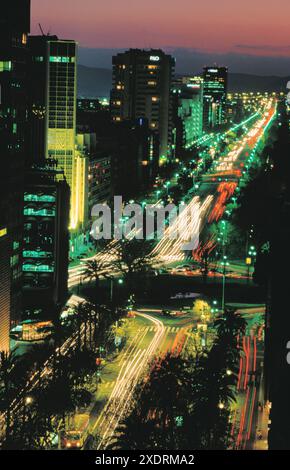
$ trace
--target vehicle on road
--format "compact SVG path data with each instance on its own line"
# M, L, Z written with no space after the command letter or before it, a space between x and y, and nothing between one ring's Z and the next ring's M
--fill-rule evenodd
M163 316L169 317L170 315L170 311L168 310L162 310L162 312L161 312Z
M85 441L86 431L88 427L89 423L89 416L86 412L81 414L78 414L73 417L72 422L68 430L63 433L61 439L61 445L62 449L70 450L74 450L81 449L83 446Z

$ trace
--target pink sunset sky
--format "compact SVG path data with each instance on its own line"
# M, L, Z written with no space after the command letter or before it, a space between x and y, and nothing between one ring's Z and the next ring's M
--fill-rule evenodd
M220 53L233 52L259 55L290 56L290 0L243 0L239 1L221 0L116 0L32 0L32 33L39 33L38 22L42 25L45 32L77 40L81 46L93 48L160 47L182 47Z

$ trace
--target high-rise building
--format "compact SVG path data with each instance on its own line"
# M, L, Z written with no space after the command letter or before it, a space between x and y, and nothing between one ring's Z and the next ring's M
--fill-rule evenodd
M204 86L204 122L203 126L206 131L221 125L225 124L226 112L225 108L226 104L227 89L228 81L228 69L225 67L218 67L214 66L212 67L205 67L203 72Z
M61 40L54 36L33 36L28 39L32 57L30 70L31 82L31 110L33 121L32 145L37 142L34 152L36 156L43 152L46 158L57 161L58 168L63 170L71 191L70 227L74 230L81 224L79 208L78 189L80 184L78 167L80 163L75 151L76 127L76 105L77 73L76 42L69 40Z
M88 159L87 189L86 216L86 220L91 222L91 212L92 208L95 204L108 202L111 196L111 158L108 153L97 149L97 141L95 133L85 132L77 133L77 142L80 150Z
M174 100L175 144L176 157L180 158L183 151L189 149L197 139L201 137L203 132L203 85L202 80L193 81L193 79L186 84L176 85L173 91Z
M58 170L53 166L53 161L50 165L42 166L35 166L26 172L24 192L24 211L23 262L22 266L23 274L23 317L35 319L53 318L65 300L67 295L69 236L68 232L70 191L62 171Z
M118 122L126 120L130 120L134 121L143 118L147 119L150 128L155 134L159 142L159 159L160 163L170 157L171 153L172 121L172 108L171 87L175 64L175 60L169 55L160 50L147 50L131 49L123 53L120 53L113 57L113 87L111 95L111 113L113 121Z
M9 350L9 331L11 326L18 322L21 312L21 282L23 209L23 196L24 170L27 158L27 154L25 146L25 139L27 112L26 68L27 54L27 35L30 29L30 0L6 0L1 3L0 26L0 88L1 92L0 107L0 148L1 160L0 183L0 271L1 275L0 294L0 350Z

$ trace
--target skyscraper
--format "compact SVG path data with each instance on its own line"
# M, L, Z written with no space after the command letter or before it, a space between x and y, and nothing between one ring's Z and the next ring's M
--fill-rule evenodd
M180 158L183 151L190 148L198 138L202 136L203 128L203 84L202 79L196 78L196 81L192 76L191 80L186 81L186 84L177 84L174 88L174 109L175 135L176 157Z
M211 67L204 67L203 75L204 81L204 130L208 131L209 130L225 123L225 109L227 92L228 76L228 69L225 67L218 67L215 66Z
M118 122L126 120L136 120L140 118L147 118L149 126L159 140L159 161L166 160L170 155L170 151L172 128L172 111L171 86L175 65L174 59L160 50L148 50L131 49L123 53L120 53L113 57L113 87L111 95L111 112L113 121Z
M24 225L23 248L23 317L37 319L52 318L66 299L67 291L69 236L68 232L69 212L69 201L70 197L68 184L66 182L62 171L56 169L52 161L44 166L35 166L26 172L24 192Z
M34 151L35 157L39 159L39 153L43 153L46 159L57 160L58 168L63 170L71 191L70 227L75 230L80 222L80 215L83 211L80 207L79 194L78 189L79 185L78 158L75 151L76 127L76 105L77 73L76 42L69 40L61 40L54 36L43 35L29 37L29 44L31 52L30 83L32 129L31 140Z
M1 91L0 110L0 148L1 160L0 183L0 271L1 275L0 294L0 350L9 350L9 328L18 321L21 313L21 273L23 210L23 196L24 170L27 159L27 154L25 146L25 138L27 111L26 67L27 57L27 35L30 29L30 0L4 0L1 5L0 26L0 87Z

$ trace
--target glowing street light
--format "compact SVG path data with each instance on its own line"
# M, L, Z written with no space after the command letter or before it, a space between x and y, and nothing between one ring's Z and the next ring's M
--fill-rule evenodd
M31 396L27 396L25 399L25 405L29 405L28 406L32 404L33 402L33 398Z

